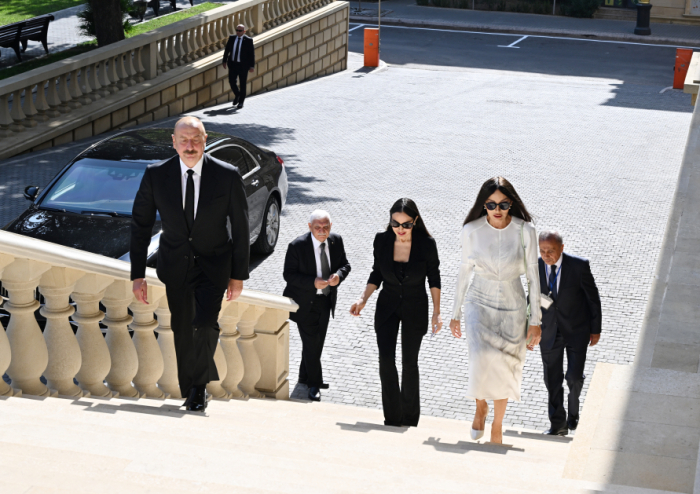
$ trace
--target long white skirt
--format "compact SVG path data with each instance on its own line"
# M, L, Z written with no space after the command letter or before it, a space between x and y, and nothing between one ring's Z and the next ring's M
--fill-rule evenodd
M464 310L466 334L469 350L468 397L476 399L498 400L505 399L520 401L521 393L522 372L527 352L525 343L527 316L527 302L520 278L505 281L491 280L475 276L467 293Z

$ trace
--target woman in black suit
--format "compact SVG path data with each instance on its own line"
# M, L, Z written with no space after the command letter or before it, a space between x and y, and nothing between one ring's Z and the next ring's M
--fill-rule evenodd
M390 222L385 232L377 234L374 241L374 265L362 297L351 308L351 315L359 316L373 292L385 283L377 302L375 314L375 328L379 353L379 362L385 425L398 426L417 426L420 414L418 356L422 339L427 332L429 320L429 305L425 285L427 279L433 301L432 332L438 332L442 325L440 313L440 291L441 287L438 254L435 241L427 230L416 205L411 199L403 198L394 203L390 211ZM401 336L402 348L402 382L400 387L395 361L397 340L400 322L402 326Z

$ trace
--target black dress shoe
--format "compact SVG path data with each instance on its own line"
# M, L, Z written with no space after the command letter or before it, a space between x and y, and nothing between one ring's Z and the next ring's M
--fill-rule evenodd
M565 436L568 434L568 429L565 427L558 429L550 428L542 434L546 435Z
M187 395L185 402L180 406L188 409L189 406L196 391L195 387L192 387Z
M195 392L193 396L187 409L189 411L204 412L207 406L208 402L207 398L206 385L199 385L195 387Z
M237 97L235 97L233 101L232 106L237 106L239 101L239 98Z
M567 425L569 430L576 430L579 420L580 419L576 418L569 417L567 420Z
M310 400L315 401L321 401L321 396L320 389L317 387L310 387L309 389L308 396Z
M239 103L237 106L237 109L242 109L243 107L243 103Z

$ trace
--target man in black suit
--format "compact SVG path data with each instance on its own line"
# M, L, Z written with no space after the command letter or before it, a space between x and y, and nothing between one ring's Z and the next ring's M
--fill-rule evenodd
M246 95L246 88L248 73L254 73L255 61L254 44L252 38L245 35L246 28L243 24L239 24L236 28L236 36L230 36L225 48L222 62L224 67L228 67L229 73L229 80L230 86L235 96L233 103L238 109L242 109ZM237 77L240 81L240 91L237 86L236 81Z
M242 291L243 281L249 277L249 230L247 201L241 176L237 168L203 153L207 136L201 121L193 117L184 117L175 124L173 146L179 155L164 162L147 166L133 205L130 250L133 291L137 300L147 304L147 284L145 278L147 256L157 212L163 222L157 260L157 276L166 286L166 294L172 316L171 324L174 335L180 389L186 400L183 406L192 411L204 411L207 404L206 383L220 379L213 359L219 335L218 316L225 291L229 300L235 300Z
M331 313L333 317L337 298L337 287L349 274L351 267L346 257L341 235L330 233L332 224L330 216L326 211L317 210L311 213L308 225L310 232L298 237L289 244L285 260L283 276L287 283L283 295L293 299L299 306L298 312L291 314L290 318L297 323L302 343L302 357L299 373L299 383L306 384L309 389L309 400L320 401L320 388L327 389L328 385L323 383L321 357Z
M542 334L540 347L544 370L544 379L549 395L548 410L551 427L545 434L565 436L569 430L576 430L579 419L579 398L585 379L584 370L587 348L599 342L602 324L600 296L587 260L563 253L564 247L562 236L557 231L542 231L539 236L539 247L540 251L539 268L541 292L551 298L553 302L549 308L542 311ZM565 377L569 388L568 403L568 419L563 398L563 381ZM563 361L565 351L567 359L567 370L564 376Z

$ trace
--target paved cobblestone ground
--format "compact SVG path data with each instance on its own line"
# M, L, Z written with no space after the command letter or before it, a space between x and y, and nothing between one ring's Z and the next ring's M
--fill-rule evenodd
M283 213L280 247L266 259L257 258L247 287L281 294L284 286L282 267L287 243L305 231L308 213L315 208L327 209L333 216L333 229L344 237L353 272L340 288L336 319L331 323L323 359L325 379L332 387L322 395L325 401L381 408L376 344L372 322L376 294L359 319L349 316L348 309L364 288L372 263L372 238L386 226L390 205L401 196L413 197L437 242L441 258L444 318L449 320L460 254L457 234L483 180L500 173L512 181L536 218L537 228L557 228L564 234L567 252L589 257L603 298L603 334L600 344L589 352L586 374L590 376L597 361L631 364L676 181L690 117L687 95L669 91L660 95L657 85L627 84L624 95L618 94L619 80L427 66L392 66L379 73L366 73L355 58L350 71L248 99L245 109L235 114L229 106L197 112L209 129L235 134L272 149L285 158L290 184L289 201ZM470 420L475 406L464 397L469 359L465 340L454 340L446 327L437 337L424 339L420 357L422 414ZM5 223L27 206L20 195L24 184L44 184L88 141L54 150L21 156L0 164L0 223ZM538 351L528 354L523 383L523 402L510 404L505 423L536 429L547 429L546 396ZM305 397L306 387L295 383L300 356L300 340L293 324L290 337L290 379L294 397Z

